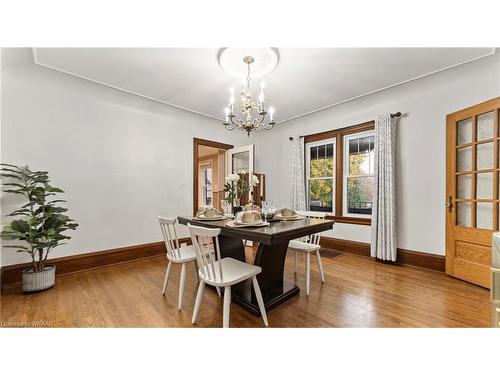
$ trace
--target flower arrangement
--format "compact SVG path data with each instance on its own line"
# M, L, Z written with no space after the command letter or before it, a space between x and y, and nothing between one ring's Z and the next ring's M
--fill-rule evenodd
M234 206L238 206L240 200L244 193L248 192L254 187L259 184L259 179L254 174L249 182L245 180L246 171L243 171L238 174L231 174L225 178L224 190L227 194L225 201L226 201Z

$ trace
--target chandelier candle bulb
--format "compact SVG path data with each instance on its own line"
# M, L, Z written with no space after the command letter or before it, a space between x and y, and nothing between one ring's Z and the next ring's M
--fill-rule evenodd
M270 107L269 110L270 118L270 122L273 122L274 111L275 111L273 107Z
M230 113L234 113L234 105L235 101L234 94L234 89L232 86L230 89L230 97L229 101L230 107Z

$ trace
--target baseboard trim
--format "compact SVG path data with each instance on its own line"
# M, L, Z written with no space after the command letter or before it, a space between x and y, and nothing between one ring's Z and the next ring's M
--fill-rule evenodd
M51 259L50 264L56 265L56 275L62 275L85 271L98 268L107 267L165 254L166 251L164 241L157 242L89 253ZM443 272L445 272L445 257L438 255L402 249L398 249L398 258L396 264L418 267ZM321 241L321 246L327 249L350 253L363 256L370 257L370 245L365 243L322 236ZM30 262L21 264L11 265L2 267L0 271L0 278L2 287L18 284L22 281L22 270L31 266ZM180 238L179 243L191 244L190 238Z
M48 263L56 265L56 275L62 275L69 274L98 268L107 267L165 254L166 250L164 241L144 244L108 250L50 259ZM2 287L18 284L22 281L22 270L31 266L31 263L24 263L12 265L2 267L0 271L1 277L0 277ZM181 243L191 244L191 238L182 238L178 240Z
M396 264L404 265L422 268L441 272L445 272L445 257L440 255L403 249L398 248L398 252ZM320 243L322 247L333 250L350 253L358 255L370 257L370 245L367 243L339 239L323 236Z

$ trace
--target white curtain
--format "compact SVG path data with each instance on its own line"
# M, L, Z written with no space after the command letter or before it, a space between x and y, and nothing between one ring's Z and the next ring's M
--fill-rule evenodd
M292 152L291 158L292 162L292 167L291 174L292 176L290 198L290 208L297 210L305 210L306 206L304 166L304 139L297 135L293 137L291 142Z
M384 260L396 261L397 253L396 219L395 172L396 140L396 118L392 118L390 113L378 116L375 122L375 144L374 183L372 217L371 256Z

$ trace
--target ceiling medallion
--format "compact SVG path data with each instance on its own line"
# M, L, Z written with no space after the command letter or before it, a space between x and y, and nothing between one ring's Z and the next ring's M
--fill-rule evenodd
M240 96L240 109L242 117L237 119L234 109L235 100L233 87L230 88L230 93L229 104L225 109L225 120L223 123L227 130L233 130L236 128L246 131L248 136L252 131L260 129L270 130L275 125L274 116L274 108L271 106L267 112L265 106L266 98L264 93L265 83L261 80L258 102L252 101L251 84L251 65L256 62L256 58L251 55L245 55L242 60L244 64L239 63L240 66L245 66L246 76L242 81ZM278 62L278 54L277 50L268 48L262 55L266 59L265 53L267 52L267 61L258 65L259 67L259 76L267 74L275 68ZM228 58L224 59L224 53L230 49L220 49L218 56L219 62L222 68L233 75L237 75L241 74L241 69L237 68ZM269 123L264 122L268 113L269 115Z

